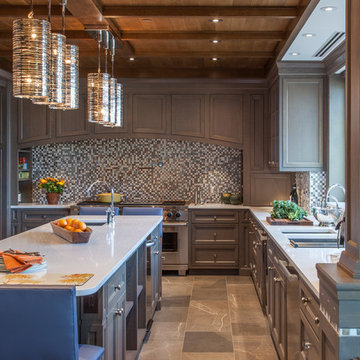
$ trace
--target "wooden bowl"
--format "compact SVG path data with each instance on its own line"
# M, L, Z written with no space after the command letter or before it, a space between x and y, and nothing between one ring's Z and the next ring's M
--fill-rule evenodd
M87 243L92 233L92 229L88 227L86 228L84 232L73 232L65 229L55 224L55 222L51 222L51 225L54 233L69 242L74 243Z

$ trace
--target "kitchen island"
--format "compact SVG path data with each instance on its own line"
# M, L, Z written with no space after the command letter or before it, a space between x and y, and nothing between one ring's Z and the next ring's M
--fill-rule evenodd
M21 251L38 252L46 259L47 268L39 272L26 274L0 274L0 285L9 283L54 285L67 284L60 278L71 279L74 275L85 274L91 277L82 285L76 286L76 293L78 297L78 316L80 331L80 342L105 347L105 359L131 359L136 357L142 345L149 319L160 306L161 294L161 281L155 281L161 274L160 257L155 255L161 252L160 232L161 234L162 216L116 216L114 225L106 225L104 216L75 216L85 222L94 230L88 243L78 244L70 243L54 234L49 223L0 241L0 250L6 250L10 248ZM151 258L152 279L147 279L147 262ZM151 299L147 303L147 296Z

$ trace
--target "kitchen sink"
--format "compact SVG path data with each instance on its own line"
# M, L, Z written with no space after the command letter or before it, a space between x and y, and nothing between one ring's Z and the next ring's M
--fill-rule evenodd
M310 229L290 229L282 230L282 233L286 235L289 240L291 245L296 248L337 248L337 233L334 229L312 228Z
M88 220L84 219L84 220L82 219L81 221L85 222L87 226L91 227L98 226L104 226L102 225L106 224L106 220L102 220L98 219L99 220L94 219L90 219Z

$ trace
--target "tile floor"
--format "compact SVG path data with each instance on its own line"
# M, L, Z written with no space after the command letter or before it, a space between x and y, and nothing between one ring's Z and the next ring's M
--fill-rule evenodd
M230 276L163 276L163 298L161 311L156 313L154 319L149 340L143 347L138 360L278 360L268 329L267 321L261 310L255 290L250 277Z

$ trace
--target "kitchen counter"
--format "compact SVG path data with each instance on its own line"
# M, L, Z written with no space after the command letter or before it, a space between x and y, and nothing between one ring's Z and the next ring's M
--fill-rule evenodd
M263 228L279 247L282 252L288 259L290 263L297 271L306 283L318 297L319 293L319 280L317 276L316 263L329 263L338 261L338 257L343 250L344 249L330 248L295 248L291 246L288 239L281 231L285 229L289 230L293 229L297 230L304 229L309 230L311 226L277 226L269 225L266 221L266 216L269 216L270 208L249 207L252 213L261 225ZM316 224L316 220L311 217L310 217Z
M69 209L73 206L77 204L73 202L68 202L70 203L58 204L54 205L35 203L21 203L17 205L10 205L11 209Z
M78 297L95 293L130 256L156 227L163 219L159 216L115 216L115 226L104 225L98 226L92 226L93 232L87 244L72 244L54 234L49 223L0 241L1 251L11 248L21 251L37 251L44 255L47 263L47 269L33 274L28 274L35 282L40 280L44 284L55 274L70 274L91 273L95 275L82 286L77 286L76 293ZM90 222L105 222L105 216L73 216L76 218ZM6 279L6 274L0 273L0 284Z
M192 203L187 207L191 210L192 209L204 209L202 210L211 209L230 209L237 210L246 209L250 209L250 207L248 206L240 205L236 205L220 203L214 203L196 204Z

